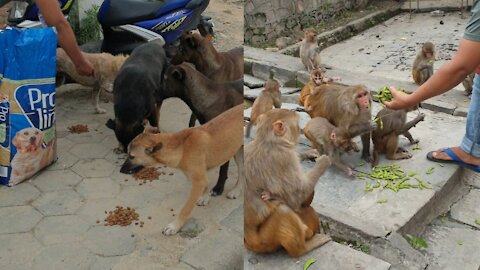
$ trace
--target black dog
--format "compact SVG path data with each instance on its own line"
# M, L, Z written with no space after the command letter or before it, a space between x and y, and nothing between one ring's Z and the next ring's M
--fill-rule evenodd
M164 98L177 97L183 100L190 108L201 124L204 124L229 109L243 102L243 80L222 83L211 80L207 77L195 69L192 64L185 62L176 66L170 66L165 73L164 84L164 90L162 94ZM228 168L229 162L227 162L220 167L219 177L216 185L212 190L211 195L215 196L223 193L225 182L228 176ZM235 198L239 194L229 194L228 198Z
M160 109L162 102L161 95L162 89L163 73L167 66L167 58L161 41L152 41L134 49L132 53L122 66L114 82L113 88L115 120L109 119L106 124L108 128L114 129L116 137L120 144L118 152L126 152L129 143L139 134L144 131L144 120L147 119L152 126L158 127L159 115Z

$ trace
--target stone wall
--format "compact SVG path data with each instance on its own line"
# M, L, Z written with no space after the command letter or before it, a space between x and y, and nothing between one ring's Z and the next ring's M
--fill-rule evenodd
M365 7L371 0L267 0L245 0L245 15L244 13L245 22L244 28L245 32L245 43L248 44L258 45L267 42L272 42L278 37L292 34L332 16L334 14L343 10L347 10Z

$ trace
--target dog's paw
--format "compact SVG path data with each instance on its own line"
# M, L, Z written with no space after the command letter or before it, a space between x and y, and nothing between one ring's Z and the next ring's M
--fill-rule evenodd
M240 197L241 192L241 188L236 188L232 189L232 190L228 192L227 197L229 199L235 199L239 197Z
M96 113L99 114L105 114L107 111L104 109L100 108L96 108Z
M179 227L176 223L175 221L169 224L163 229L162 233L167 236L174 235L177 233L180 228Z
M204 194L202 197L201 196L198 200L196 204L198 205L196 206L207 206L209 202L210 198L210 194L206 193L208 194Z

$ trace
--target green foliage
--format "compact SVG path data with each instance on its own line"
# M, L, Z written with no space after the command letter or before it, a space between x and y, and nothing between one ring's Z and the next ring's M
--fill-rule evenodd
M81 27L75 32L77 40L80 45L88 42L97 40L101 39L101 29L100 25L97 20L97 13L100 6L94 5L89 10L85 11L85 16L80 23Z
M305 270L307 270L311 265L317 261L316 259L312 258L308 260L307 260L304 265L303 268Z
M420 237L416 237L409 234L406 234L407 241L408 241L411 246L415 249L419 250L422 248L428 248L428 245L424 239Z

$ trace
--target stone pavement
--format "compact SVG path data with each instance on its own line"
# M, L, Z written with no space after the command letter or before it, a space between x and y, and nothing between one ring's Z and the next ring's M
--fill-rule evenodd
M230 200L224 196L212 198L208 207L195 207L188 223L178 235L166 237L161 232L163 227L172 221L183 205L192 186L179 170L161 168L164 173L159 179L141 185L133 177L119 173L119 169L126 156L114 154L113 150L117 145L114 133L105 126L107 119L113 116L112 103L101 105L109 111L104 115L95 115L90 89L74 85L66 85L57 90L57 110L58 161L30 180L13 187L0 186L0 270L43 270L168 269L190 270L195 269L242 269L243 223L242 199ZM190 111L179 99L172 99L164 101L161 117L161 127L163 131L178 131L187 127ZM134 208L144 223L143 229L133 224L126 227L114 226L104 226L105 212L114 210L116 205ZM81 134L71 134L67 128L76 124L87 124L90 132ZM229 179L235 179L237 174L234 161L230 164ZM209 172L210 185L217 179L218 170ZM226 191L231 187L233 181L227 181Z

